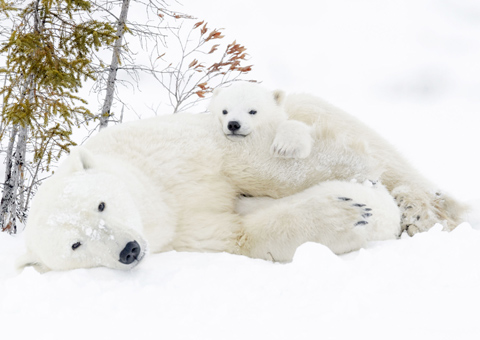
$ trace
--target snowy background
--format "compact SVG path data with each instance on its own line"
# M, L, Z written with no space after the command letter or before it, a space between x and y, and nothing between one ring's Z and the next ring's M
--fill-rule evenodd
M183 11L208 21L211 27L225 28L226 42L236 40L247 47L254 68L249 78L261 80L266 87L293 92L303 91L313 93L357 116L385 136L424 174L440 187L474 206L467 222L449 234L435 229L414 237L371 244L360 251L338 257L321 245L309 244L302 246L291 264L282 265L225 254L165 253L150 256L137 268L129 272L118 272L103 268L40 275L29 268L18 274L13 267L14 259L24 251L21 235L14 238L0 233L0 320L2 338L79 339L86 337L117 339L137 338L180 339L402 339L480 339L480 163L478 159L480 140L480 2L476 0L415 0L259 1L183 0ZM155 86L146 84L133 100L137 112L148 109L156 95Z

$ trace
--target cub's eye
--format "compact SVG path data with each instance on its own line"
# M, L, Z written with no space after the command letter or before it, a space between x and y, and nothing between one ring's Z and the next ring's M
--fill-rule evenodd
M224 110L222 111L223 115L229 114L228 113L228 111L226 110Z
M81 246L81 243L79 242L77 242L72 245L72 250L75 250Z
M100 212L104 211L105 207L105 203L103 202L101 202L98 207L98 209Z
M248 112L250 113L248 114L254 115L258 112L256 110L252 110Z

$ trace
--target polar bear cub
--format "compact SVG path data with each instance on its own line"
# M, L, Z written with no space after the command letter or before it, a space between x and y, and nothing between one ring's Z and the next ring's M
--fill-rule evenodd
M276 132L270 151L273 156L278 157L303 159L309 156L312 148L311 127L302 122L289 119L283 108L284 92L279 90L271 92L251 82L237 82L229 87L215 90L208 109L219 118L223 132L227 138L233 141L242 140L257 130L258 126L270 125Z

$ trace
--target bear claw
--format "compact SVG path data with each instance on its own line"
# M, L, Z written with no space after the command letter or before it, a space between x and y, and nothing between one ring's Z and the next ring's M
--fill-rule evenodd
M366 225L369 223L366 221L358 221L355 225L355 226Z

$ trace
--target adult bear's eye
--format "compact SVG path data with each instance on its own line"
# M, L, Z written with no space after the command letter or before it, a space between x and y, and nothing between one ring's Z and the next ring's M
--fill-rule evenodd
M76 250L77 248L81 246L81 243L79 242L77 242L72 245L72 250Z
M258 112L256 110L252 110L248 112L250 113L248 114L254 115Z
M223 110L222 112L224 115L228 114L228 111L227 110Z
M98 207L98 209L100 212L104 211L105 207L105 203L103 202L101 202Z

